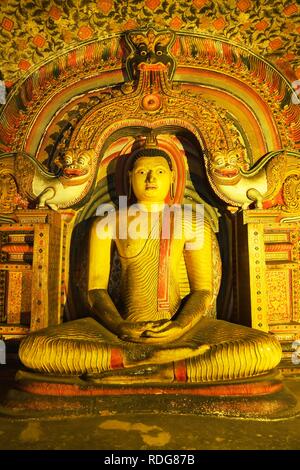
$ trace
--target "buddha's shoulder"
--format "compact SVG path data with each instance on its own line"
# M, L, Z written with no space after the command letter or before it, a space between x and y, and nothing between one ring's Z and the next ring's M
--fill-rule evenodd
M177 204L173 206L170 206L170 210L174 215L174 217L181 219L183 224L190 224L196 226L210 225L210 222L204 210L204 206L199 204Z
M104 211L100 214L98 213L93 219L91 223L91 232L96 234L102 238L107 238L115 233L116 224L117 218L117 211L113 208L108 207L106 211Z
M176 213L175 216L175 225L177 228L179 223L182 227L182 232L186 241L189 241L197 239L204 239L204 237L209 235L211 238L213 230L210 221L207 217L203 210L196 209L193 207L182 207L181 218L180 218L178 213L178 218L176 221Z

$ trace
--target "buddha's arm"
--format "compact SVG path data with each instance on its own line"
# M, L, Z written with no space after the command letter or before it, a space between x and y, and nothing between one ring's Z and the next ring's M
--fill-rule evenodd
M110 271L111 255L111 251L112 237L108 230L106 239L102 235L100 224L98 218L93 224L90 235L89 254L89 275L88 286L89 300L92 312L99 320L101 324L109 329L112 333L117 333L119 326L122 321L122 317L115 306L107 291Z
M183 329L188 329L196 324L206 313L211 304L213 295L213 276L212 253L212 239L213 233L209 223L205 221L204 226L204 237L202 247L198 249L185 250L184 255L190 286L191 293L187 298L182 309L176 315L175 320L180 324Z

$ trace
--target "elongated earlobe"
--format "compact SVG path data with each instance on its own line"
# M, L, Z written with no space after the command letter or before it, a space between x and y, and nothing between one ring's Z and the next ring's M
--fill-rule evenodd
M172 180L170 187L170 198L173 200L175 196L175 192L174 183Z
M170 188L170 198L173 200L175 197L175 175L173 170L172 169L172 174Z

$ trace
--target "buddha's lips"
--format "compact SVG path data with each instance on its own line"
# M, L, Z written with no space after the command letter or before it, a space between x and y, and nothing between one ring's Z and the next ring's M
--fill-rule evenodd
M64 171L64 175L68 177L73 176L81 176L87 173L87 170L83 169L75 168L65 168Z
M146 188L146 190L150 190L157 189L157 186L155 185L147 185Z

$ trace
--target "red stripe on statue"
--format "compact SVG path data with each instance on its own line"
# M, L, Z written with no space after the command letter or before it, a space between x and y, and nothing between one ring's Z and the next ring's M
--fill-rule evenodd
M169 250L169 240L163 239L160 242L160 260L159 267L158 290L158 302L168 302L168 295L169 279L168 272Z
M168 236L165 238L161 238L160 243L159 267L158 286L158 311L163 310L169 310L169 267L170 245L170 236L172 228L170 218L163 213L162 228L162 235Z
M110 365L112 369L117 369L122 368L124 367L123 358L123 354L121 349L114 349L114 347L111 351L111 363Z
M186 382L187 380L187 374L185 360L180 360L182 361L176 361L178 362L174 363L174 373L176 381L181 382Z

